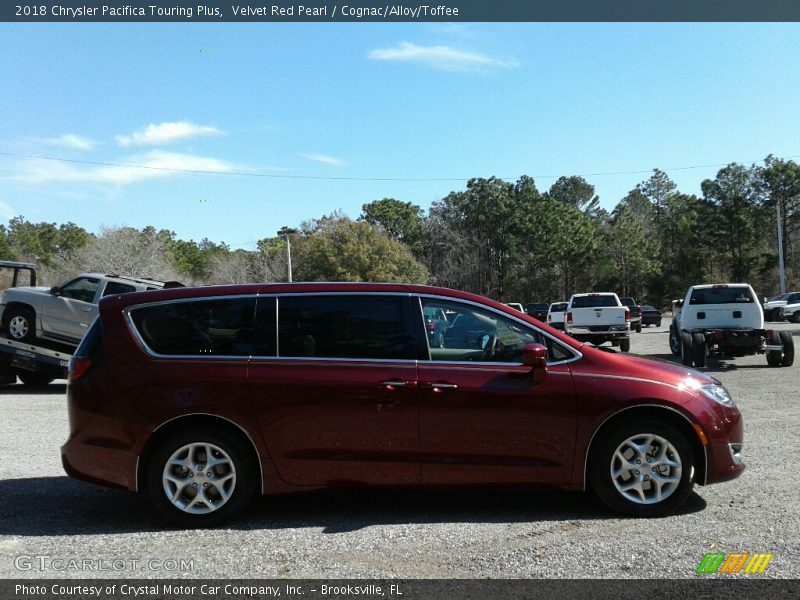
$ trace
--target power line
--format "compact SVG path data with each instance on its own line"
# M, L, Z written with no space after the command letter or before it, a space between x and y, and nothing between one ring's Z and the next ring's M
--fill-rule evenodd
M139 169L170 172L200 174L286 179L341 181L410 182L455 182L466 181L474 177L421 178L423 177L361 177L298 175L244 171L219 171L156 166L71 159L59 157L0 152L0 156L99 166ZM579 174L581 178L620 175L631 175L651 173L654 169L613 171ZM664 168L659 170L666 172L711 168L717 168L727 166L733 162ZM534 179L556 179L562 175L540 175L529 175ZM518 180L520 175L509 177L498 177L504 180ZM783 158L788 160L800 157L800 155L794 155ZM759 159L744 161L739 163L756 163Z

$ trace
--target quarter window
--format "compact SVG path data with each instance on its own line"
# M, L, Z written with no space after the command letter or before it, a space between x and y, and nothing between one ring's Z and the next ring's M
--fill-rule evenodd
M255 331L254 324L255 298L232 298L196 301L173 302L136 308L131 311L133 323L144 342L152 352L164 355L199 356L250 356L252 349Z
M408 298L399 296L363 295L326 295L288 296L279 298L279 357L306 357L372 359L414 359L413 335L408 312Z

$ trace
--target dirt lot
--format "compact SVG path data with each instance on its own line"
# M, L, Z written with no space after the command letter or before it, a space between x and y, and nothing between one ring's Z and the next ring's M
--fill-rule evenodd
M707 370L726 384L744 416L746 473L738 480L706 488L698 487L681 514L657 520L622 519L608 514L597 502L584 494L536 490L484 491L392 491L319 493L262 499L229 529L206 531L167 530L160 526L146 501L133 494L96 487L66 478L60 465L59 448L67 436L64 384L53 384L44 392L30 392L17 385L0 390L3 412L0 437L0 577L246 577L331 578L636 577L692 577L705 552L774 552L765 576L800 578L800 501L795 450L800 429L800 367L768 369L764 355L721 362L712 360ZM633 334L631 353L670 359L665 326ZM800 347L800 325L779 324L776 328L792 330Z

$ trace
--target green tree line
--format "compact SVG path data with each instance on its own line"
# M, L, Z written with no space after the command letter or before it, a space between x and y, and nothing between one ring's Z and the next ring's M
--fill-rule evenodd
M365 204L356 220L338 212L307 221L290 233L294 280L373 281L429 283L474 292L505 301L558 301L574 292L609 289L663 307L693 284L730 281L750 282L764 296L778 291L777 218L780 214L788 289L800 287L800 164L770 156L759 165L730 164L700 185L700 195L682 193L666 173L657 169L619 201L611 213L601 208L594 186L580 176L562 176L544 192L526 175L511 183L494 177L469 179L463 191L453 191L426 210L412 203L388 197ZM173 231L123 227L92 234L75 224L33 223L17 216L0 229L0 258L37 261L51 280L85 270L111 271L196 283L233 283L287 280L287 241L285 236L270 236L259 240L253 249L234 249L223 243L179 239Z

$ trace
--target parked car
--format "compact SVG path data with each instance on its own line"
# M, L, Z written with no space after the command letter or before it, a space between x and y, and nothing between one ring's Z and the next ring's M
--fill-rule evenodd
M638 333L641 333L642 326L641 317L642 315L641 308L633 297L624 297L620 297L620 302L630 310L630 328Z
M99 315L71 359L68 392L70 435L62 450L63 467L72 477L145 493L165 517L187 526L215 525L241 512L256 493L274 494L332 486L403 486L543 484L574 490L592 489L611 509L638 516L658 516L679 508L697 484L710 484L736 478L742 471L742 417L725 389L713 377L677 365L605 352L579 342L530 317L494 301L463 292L416 285L305 283L185 288L107 296L100 301ZM448 316L442 348L426 344L425 313Z
M800 294L792 294L787 299L787 303L777 309L778 311L778 320L787 320L796 323L800 323Z
M97 304L102 297L139 291L160 289L166 285L181 285L175 282L164 283L152 280L97 273L84 273L58 286L48 287L17 287L4 290L0 295L0 321L4 335L15 341L31 342L37 338L72 344L78 343L97 314Z
M764 315L765 321L780 321L784 320L786 316L785 311L782 310L785 306L795 304L800 304L800 292L790 292L778 294L767 299L763 306Z
M549 309L549 303L528 303L525 310L526 314L542 322L546 322L547 313Z
M745 283L727 283L690 286L683 301L676 303L669 336L670 349L687 366L704 367L710 354L728 357L738 357L757 354L766 354L767 364L771 367L789 367L794 363L794 339L789 331L765 330L762 308L752 287Z
M662 321L662 313L658 309L651 305L641 305L641 322L642 326L654 325L660 328Z
M507 307L508 306L516 310L524 313L525 311L521 303L518 303L512 302L510 303L505 303Z
M546 319L547 324L556 329L562 330L564 329L565 313L568 302L559 302L557 303L552 303L549 307Z

